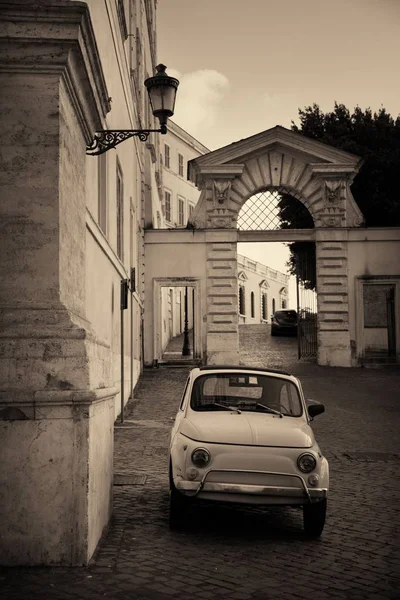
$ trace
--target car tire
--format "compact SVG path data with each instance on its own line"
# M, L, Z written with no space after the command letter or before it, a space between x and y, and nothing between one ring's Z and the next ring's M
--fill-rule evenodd
M169 525L171 529L180 529L184 525L186 517L187 504L187 500L185 496L178 491L173 485L170 489L169 502Z
M309 537L319 537L322 533L325 524L327 505L327 500L325 499L316 503L304 505L303 508L303 522L305 534Z

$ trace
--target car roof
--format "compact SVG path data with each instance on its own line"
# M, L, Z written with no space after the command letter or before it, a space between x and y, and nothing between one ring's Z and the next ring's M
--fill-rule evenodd
M288 376L292 375L288 372L283 370L271 369L267 368L253 367L241 365L205 365L207 366L202 366L198 368L201 371L212 371L214 370L219 371L223 370L250 371L254 371L268 373L280 374Z

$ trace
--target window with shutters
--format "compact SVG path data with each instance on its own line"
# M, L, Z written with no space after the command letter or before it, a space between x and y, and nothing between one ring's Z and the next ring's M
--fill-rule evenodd
M184 174L184 159L182 154L178 154L178 172L180 176L183 176Z
M123 193L124 195L123 186L123 177L122 170L119 163L117 163L117 178L116 201L116 208L117 230L117 254L121 261L123 261L123 242L124 214L123 215L124 210Z
M102 231L107 237L107 217L108 209L107 186L107 154L103 153L97 157L98 159L98 224Z
M164 144L164 163L165 167L170 168L170 147L166 144Z
M180 226L184 225L184 201L182 198L178 198L178 223Z
M166 221L170 223L171 221L171 194L169 191L165 191L165 217Z
M128 32L125 13L124 0L117 0L117 10L118 18L120 29L122 40L125 41L128 37Z

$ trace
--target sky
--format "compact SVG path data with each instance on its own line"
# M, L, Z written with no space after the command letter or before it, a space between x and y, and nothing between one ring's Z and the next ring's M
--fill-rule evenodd
M317 103L323 111L331 111L336 101L352 109L356 106L377 110L382 106L395 117L400 113L400 85L399 68L400 46L400 0L157 0L158 61L167 65L167 73L180 79L175 114L172 119L211 150L219 148L279 124L290 129L292 120L298 123L298 109ZM288 252L281 245L272 251L271 244L266 245L240 244L238 251L284 272Z

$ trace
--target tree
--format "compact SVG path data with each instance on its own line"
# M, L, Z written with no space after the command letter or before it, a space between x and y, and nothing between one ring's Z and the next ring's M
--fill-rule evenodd
M298 133L362 157L364 162L352 185L351 191L365 219L365 227L400 226L400 197L399 188L400 158L400 115L396 120L383 108L373 114L370 107L363 111L358 105L352 113L342 104L335 102L334 111L323 113L317 103L299 110L299 126L292 121L291 129ZM298 208L289 205L284 194L279 205L283 228L299 226ZM291 255L288 265L291 272L295 273L295 259L296 243L289 244ZM309 251L315 254L315 250L309 245ZM301 227L308 227L304 223Z

